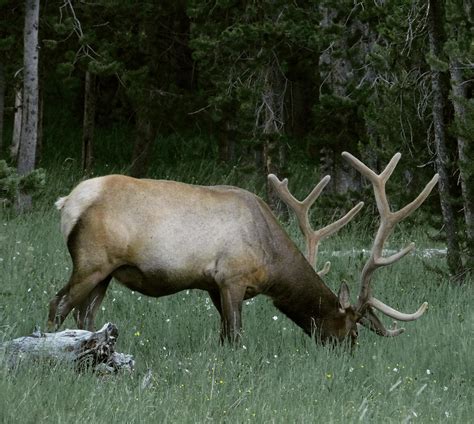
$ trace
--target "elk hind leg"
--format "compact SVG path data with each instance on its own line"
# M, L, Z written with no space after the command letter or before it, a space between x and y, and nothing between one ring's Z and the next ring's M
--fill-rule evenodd
M89 331L95 331L94 324L95 316L102 302L112 276L109 275L96 286L90 293L84 301L74 308L74 316L78 329L85 329Z
M110 274L109 272L105 273L101 271L92 271L85 273L80 273L73 269L73 273L67 285L61 289L51 301L49 310L48 327L51 331L57 331L73 308L78 307L96 287L101 282Z

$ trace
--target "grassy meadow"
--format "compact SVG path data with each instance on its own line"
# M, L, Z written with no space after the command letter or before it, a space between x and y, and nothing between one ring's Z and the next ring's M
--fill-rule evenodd
M412 312L425 300L429 302L429 310L419 321L405 324L406 332L395 339L385 339L365 330L361 331L358 348L351 354L344 349L317 346L262 296L246 302L243 313L244 333L241 348L233 349L218 343L219 316L204 292L192 291L157 299L134 293L113 282L95 322L98 327L109 320L119 327L118 351L134 354L137 369L132 373L101 377L88 373L78 374L62 364L39 367L23 366L13 372L0 365L0 418L3 423L139 423L143 422L178 423L216 422L339 423L474 422L473 393L474 360L472 352L474 303L472 289L451 286L438 268L446 272L443 257L424 258L416 252L389 268L376 272L375 291L378 297L402 311ZM45 327L48 301L67 281L71 265L59 228L59 215L53 208L54 198L67 193L80 178L73 159L47 163L48 187L36 198L36 211L24 216L12 216L3 211L0 219L0 341L30 334L36 324ZM332 260L332 269L325 280L336 291L342 278L348 281L355 300L358 276L364 261L362 255L332 256L331 251L352 248L369 248L375 223L356 217L359 223L344 229L321 246L320 262ZM155 176L196 182L246 185L252 190L261 191L262 181L242 178L241 171L231 168L224 170L198 158L194 161L153 168ZM413 238L419 250L433 245L422 230L413 230L405 226L391 239L388 248L400 248ZM100 173L120 172L120 165L110 166L104 160ZM151 386L142 389L142 381L148 370L152 372ZM300 240L294 223L287 227L293 238ZM64 328L74 328L74 321L69 317Z

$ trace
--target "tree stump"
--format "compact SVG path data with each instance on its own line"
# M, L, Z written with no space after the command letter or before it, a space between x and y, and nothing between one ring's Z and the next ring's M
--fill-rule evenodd
M132 355L115 352L115 346L118 335L117 327L113 323L108 323L96 332L81 330L66 330L55 333L43 333L39 330L35 330L32 335L18 338L1 344L0 349L4 354L10 368L18 366L20 362L30 359L35 361L42 360L68 363L73 364L77 370L88 368L96 372L107 373L112 373L122 370L132 371L135 363Z

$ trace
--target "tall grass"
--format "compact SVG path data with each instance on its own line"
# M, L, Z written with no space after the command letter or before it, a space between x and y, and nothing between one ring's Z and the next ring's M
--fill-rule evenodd
M173 296L155 299L132 292L115 283L111 285L96 321L98 326L107 321L115 322L120 332L117 350L135 355L137 366L135 373L103 377L84 373L79 375L64 365L24 366L12 372L0 366L0 417L4 423L165 422L193 423L200 422L323 422L328 423L373 422L471 422L473 415L473 361L472 357L473 295L467 288L451 286L442 274L431 270L436 266L445 271L444 260L437 257L425 259L413 254L391 267L377 272L375 282L377 295L399 309L413 311L426 299L431 305L428 311L417 323L406 323L406 333L394 339L384 339L362 330L357 349L351 354L343 349L317 346L262 296L245 302L242 346L235 349L218 344L219 322L218 315L205 293L197 291L182 292ZM48 166L49 183L47 190L38 197L36 211L26 216L2 216L0 223L0 339L9 339L31 333L35 324L44 325L48 301L67 280L71 264L58 228L58 216L51 206L55 197L66 193L81 178L73 161L57 157ZM334 257L331 251L369 247L373 226L367 221L363 228L353 225L322 245L320 263L328 259L334 263L326 281L335 291L342 279L347 279L355 297L358 275L364 260L362 254ZM202 183L233 183L259 192L258 178L244 181L238 171L197 159L168 166L164 162L152 168L153 176ZM390 246L399 247L412 238L426 247L429 243L424 233L401 229L394 238ZM150 387L142 388L142 380L148 369L153 372ZM103 163L99 173L118 166L113 161ZM288 228L293 238L299 237L293 221ZM65 327L75 327L73 320L68 318ZM426 269L424 261L433 266Z

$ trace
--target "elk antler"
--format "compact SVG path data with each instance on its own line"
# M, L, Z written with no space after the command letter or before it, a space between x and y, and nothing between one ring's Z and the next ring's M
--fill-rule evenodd
M282 182L273 174L269 174L268 179L273 185L280 199L295 213L300 229L305 237L306 243L306 258L311 265L316 269L316 264L319 242L333 234L349 222L362 207L365 203L361 202L353 208L344 216L338 220L318 230L313 229L309 221L309 210L330 180L330 176L326 176L318 183L307 197L303 201L299 201L288 191L288 180L285 178ZM330 268L330 262L326 262L322 270L317 272L320 277L328 273Z
M384 244L391 233L396 224L407 217L419 207L429 195L439 178L436 173L416 199L398 211L391 212L385 190L385 185L395 168L401 156L400 152L394 155L382 173L377 174L356 158L347 152L341 154L351 165L372 182L377 206L380 216L380 223L370 256L362 271L361 278L361 287L356 308L359 313L364 314L368 311L368 315L360 322L381 335L392 336L400 334L404 330L395 328L386 330L370 308L372 307L392 318L402 321L409 321L418 319L427 309L428 305L425 301L415 313L407 314L400 312L381 302L371 295L371 278L375 270L380 267L390 265L397 261L413 250L415 244L411 243L397 253L384 258L382 254Z

